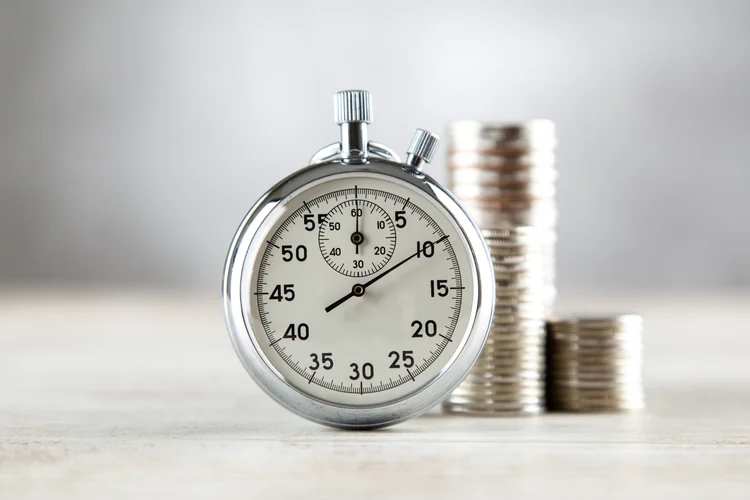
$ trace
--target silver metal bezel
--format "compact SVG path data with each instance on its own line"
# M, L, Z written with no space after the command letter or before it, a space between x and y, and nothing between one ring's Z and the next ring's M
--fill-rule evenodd
M425 174L401 164L379 159L373 159L357 165L346 165L336 161L309 166L294 173L266 192L247 214L236 233L229 250L224 270L223 295L226 322L235 351L248 372L263 390L283 406L302 417L329 426L351 429L365 429L387 426L418 416L442 401L466 376L478 357L486 340L492 319L495 296L495 284L490 256L479 229L469 214L446 189ZM285 380L266 362L263 354L252 340L254 336L246 321L246 303L243 292L249 278L244 272L254 236L279 202L306 186L343 173L352 174L376 174L396 178L419 190L445 208L465 238L476 273L476 310L463 346L453 356L453 361L430 383L417 392L397 401L375 406L357 407L328 403L301 392Z

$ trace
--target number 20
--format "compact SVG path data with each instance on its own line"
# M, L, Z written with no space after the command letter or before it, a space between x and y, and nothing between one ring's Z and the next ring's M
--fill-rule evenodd
M412 335L413 338L419 338L423 337L422 331L424 331L424 335L428 337L434 337L437 333L437 323L433 320L428 320L423 323L418 320L416 320L411 323L411 327L415 327L415 330Z

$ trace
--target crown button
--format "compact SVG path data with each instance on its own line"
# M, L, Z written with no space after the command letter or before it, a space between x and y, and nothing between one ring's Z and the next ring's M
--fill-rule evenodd
M430 163L433 157L440 140L438 136L422 129L417 129L407 150L407 155L406 164L416 167L419 167L422 162Z

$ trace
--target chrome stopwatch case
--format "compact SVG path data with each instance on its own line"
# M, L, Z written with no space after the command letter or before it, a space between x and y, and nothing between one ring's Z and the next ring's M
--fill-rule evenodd
M227 256L223 286L225 315L232 342L246 370L267 393L288 409L317 423L344 428L373 428L394 424L423 413L441 401L461 382L475 362L486 340L494 308L494 280L490 257L478 227L450 193L419 169L422 162L430 162L439 138L423 130L417 130L404 163L387 147L367 140L367 126L371 119L370 94L364 91L343 91L335 95L336 119L341 128L341 141L321 149L305 167L278 183L255 204L240 225Z

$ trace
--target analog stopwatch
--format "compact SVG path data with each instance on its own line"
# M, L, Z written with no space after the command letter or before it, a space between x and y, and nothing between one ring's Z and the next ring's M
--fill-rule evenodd
M374 428L393 424L418 415L443 400L460 383L475 362L486 340L494 308L494 278L489 254L475 222L447 190L420 170L422 162L430 162L439 138L423 130L417 130L403 163L390 148L367 140L367 127L371 120L370 94L364 91L343 91L335 95L336 120L341 130L341 140L318 151L307 166L279 182L255 204L241 224L231 244L226 263L223 289L226 320L234 346L247 371L270 396L293 412L318 423L345 428Z

